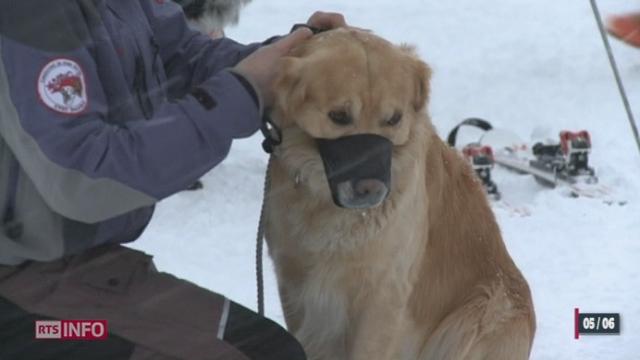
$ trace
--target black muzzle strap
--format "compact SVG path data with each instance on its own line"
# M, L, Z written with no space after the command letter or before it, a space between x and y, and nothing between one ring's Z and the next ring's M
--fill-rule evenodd
M378 135L370 134L361 134L331 139L315 139L322 159L334 202L338 207L342 205L337 197L339 185L345 182L350 182L354 184L358 181L368 179L381 181L386 187L390 189L391 171L391 164L393 145L389 139Z

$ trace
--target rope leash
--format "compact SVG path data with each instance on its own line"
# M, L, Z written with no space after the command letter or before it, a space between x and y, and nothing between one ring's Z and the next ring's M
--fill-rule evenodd
M281 130L272 120L268 114L265 114L262 120L261 131L264 137L262 144L263 150L270 156L266 168L261 208L259 221L256 240L256 280L257 292L258 314L264 317L264 290L263 259L264 237L266 219L266 207L267 197L271 184L270 174L272 166L275 148L282 143L282 134Z
M263 267L264 230L266 219L266 202L268 192L271 185L270 172L273 160L273 156L271 155L268 160L265 177L263 192L263 196L257 233L256 244L256 274L257 294L258 314L264 317L264 290Z
M605 31L600 12L597 6L596 0L590 0L591 5L598 28L601 35L616 82L621 96L635 140L639 152L640 154L640 136L633 113L631 109L627 94L620 75L616 61Z

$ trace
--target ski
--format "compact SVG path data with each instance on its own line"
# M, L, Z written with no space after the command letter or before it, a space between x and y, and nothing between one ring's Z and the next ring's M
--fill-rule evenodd
M574 132L562 130L559 134L559 141L538 142L531 149L514 135L510 134L505 138L504 134L494 130L492 125L488 121L477 118L471 118L463 121L450 132L448 139L449 144L455 147L456 138L459 128L465 124L482 129L485 133L479 141L468 144L462 150L462 155L469 162L481 181L490 199L496 202L498 206L520 215L530 213L528 210L523 211L502 200L501 194L496 183L492 179L491 174L494 164L516 173L530 175L540 184L546 187L559 190L570 198L580 198L599 199L609 205L625 205L627 201L616 199L612 187L600 184L594 170L589 164L589 157L591 150L591 135L585 130Z
M586 180L582 182L573 177L568 177L554 169L546 170L531 165L531 160L511 156L502 154L495 154L495 160L497 164L510 170L531 175L541 184L551 188L560 187L565 187L569 189L571 197L579 197L596 198L609 195L611 192L609 188L602 186L592 186L596 183L590 183Z
M593 168L589 166L589 154L591 150L590 134L584 130L578 132L562 131L559 135L560 139L559 143L545 144L538 142L532 148L533 157L518 155L528 148L522 145L519 149L505 148L494 155L496 164L517 173L531 175L540 184L547 187L562 189L563 193L574 198L582 197L593 199L600 199L608 205L616 204L625 205L626 201L615 199L613 189L603 184L600 184Z

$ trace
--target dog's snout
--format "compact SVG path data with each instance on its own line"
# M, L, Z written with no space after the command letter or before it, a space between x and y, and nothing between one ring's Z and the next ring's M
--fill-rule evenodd
M357 209L372 208L381 204L385 199L389 191L388 188L384 182L376 179L364 179L360 180L342 182L338 187L338 203L342 206L348 208Z
M356 182L355 187L355 192L356 196L361 197L365 197L369 196L376 197L385 192L386 188L385 184L381 181L374 179L363 179L365 180L360 180Z

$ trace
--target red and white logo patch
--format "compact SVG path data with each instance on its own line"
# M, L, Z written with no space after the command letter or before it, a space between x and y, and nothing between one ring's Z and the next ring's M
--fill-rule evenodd
M55 111L65 114L77 114L82 112L86 107L88 103L88 99L86 91L86 84L83 71L79 64L73 60L65 59L56 59L45 65L40 74L38 81L38 93L40 98L45 105Z

